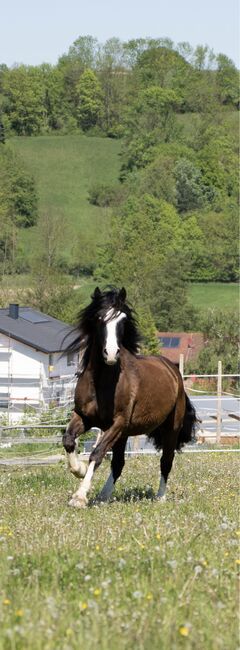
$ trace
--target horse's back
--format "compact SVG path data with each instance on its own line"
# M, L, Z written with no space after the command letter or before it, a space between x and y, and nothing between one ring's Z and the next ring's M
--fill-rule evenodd
M156 377L166 380L167 377L171 377L171 380L178 383L178 384L182 382L182 378L177 366L167 358L161 355L153 355L149 356L139 355L135 357L138 362L138 367L140 368L142 367L143 372L151 371L156 379Z

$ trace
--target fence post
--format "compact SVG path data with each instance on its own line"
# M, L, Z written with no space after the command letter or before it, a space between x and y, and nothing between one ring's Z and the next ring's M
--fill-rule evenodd
M184 355L181 353L179 357L179 370L181 374L182 378L184 374Z
M222 361L218 360L218 366L217 387L217 426L216 437L216 441L218 444L221 442L221 438L222 416L221 402L222 392Z

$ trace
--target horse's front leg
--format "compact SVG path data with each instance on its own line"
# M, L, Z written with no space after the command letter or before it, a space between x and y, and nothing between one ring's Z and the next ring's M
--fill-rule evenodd
M80 508L84 507L88 504L87 495L91 487L91 484L94 472L101 463L108 450L112 448L112 447L122 435L122 418L118 418L109 429L105 432L103 434L100 441L91 453L89 460L89 465L85 476L79 488L70 501L69 505Z
M72 416L72 417L63 435L63 445L66 451L69 469L77 478L83 478L87 471L87 465L82 461L79 458L76 447L76 439L80 434L85 432L85 427L82 419L74 410Z

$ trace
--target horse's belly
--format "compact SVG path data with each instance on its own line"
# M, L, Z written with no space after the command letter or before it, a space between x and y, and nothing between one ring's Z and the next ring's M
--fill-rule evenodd
M175 406L177 397L175 391L171 390L164 392L163 396L160 391L156 393L156 385L155 390L151 392L150 391L140 400L135 403L130 423L130 428L133 435L139 432L146 434L151 432L158 426L162 424L173 410Z

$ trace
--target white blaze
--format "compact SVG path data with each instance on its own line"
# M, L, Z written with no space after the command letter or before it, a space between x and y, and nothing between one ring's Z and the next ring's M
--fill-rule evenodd
M119 312L116 316L112 317L111 316L114 312L112 309L108 311L104 320L106 324L106 337L105 348L106 362L111 364L115 362L117 358L117 354L119 350L117 339L117 325L122 319L126 318L126 314Z

